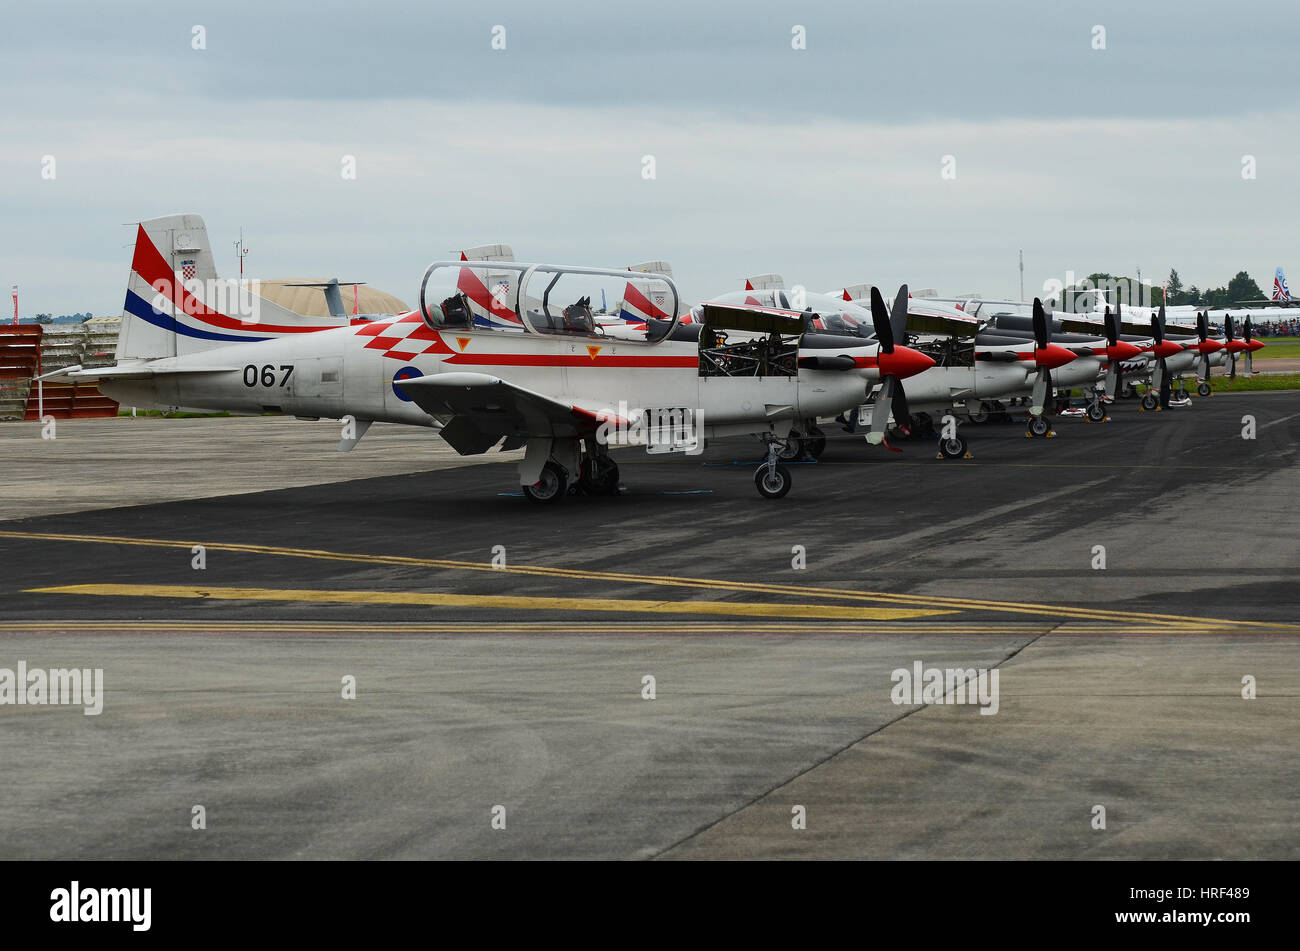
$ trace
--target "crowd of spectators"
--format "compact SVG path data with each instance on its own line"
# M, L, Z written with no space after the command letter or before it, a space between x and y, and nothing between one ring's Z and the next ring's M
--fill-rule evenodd
M1266 319L1256 319L1252 317L1253 335L1259 337L1300 337L1300 317Z

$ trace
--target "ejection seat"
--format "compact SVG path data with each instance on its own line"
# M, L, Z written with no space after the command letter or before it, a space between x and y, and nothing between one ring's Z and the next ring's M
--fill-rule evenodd
M582 298L563 309L563 330L567 332L589 334L594 332L595 323L593 314L590 304L590 296Z
M441 304L441 309L443 316L443 326L450 327L471 327L473 321L472 314L467 296L463 293L459 293L445 299Z

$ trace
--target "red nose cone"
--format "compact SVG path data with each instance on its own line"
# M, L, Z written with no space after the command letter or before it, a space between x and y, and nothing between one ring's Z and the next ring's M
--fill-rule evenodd
M1223 348L1223 344L1215 340L1206 340L1198 344L1196 348L1199 353L1206 354L1215 352Z
M1183 352L1183 346L1175 341L1163 340L1152 348L1156 356L1166 358L1171 357Z
M1263 348L1266 344L1256 339L1251 339L1248 344L1248 349L1251 351L1255 351Z
M1118 341L1112 346L1107 347L1107 355L1109 359L1121 361L1130 360L1140 355L1142 351L1140 348L1126 341Z
M1244 340L1235 339L1225 343L1225 349L1230 353L1241 353L1249 348Z
M934 366L936 362L925 354L911 348L903 346L895 346L892 353L879 353L877 362L882 375L890 375L900 378L910 377Z
M1075 354L1064 347L1049 343L1046 347L1036 348L1034 352L1035 364L1039 367L1045 367L1049 369L1055 369L1072 362L1075 358Z

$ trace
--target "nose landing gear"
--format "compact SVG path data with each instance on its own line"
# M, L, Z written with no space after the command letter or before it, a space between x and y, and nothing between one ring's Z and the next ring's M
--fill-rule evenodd
M772 434L765 434L763 440L767 446L767 460L756 469L754 480L757 490L763 498L776 499L784 497L790 490L793 479L788 469L779 463L782 448L788 443Z

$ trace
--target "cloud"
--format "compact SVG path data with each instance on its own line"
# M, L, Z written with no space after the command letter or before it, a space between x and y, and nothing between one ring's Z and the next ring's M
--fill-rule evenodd
M221 269L235 268L233 242L243 226L253 276L324 274L367 281L410 301L425 264L470 244L506 241L524 258L612 266L667 257L692 300L734 288L745 275L774 270L816 289L861 280L1016 295L1016 251L1025 248L1027 291L1073 268L1161 277L1175 265L1186 283L1223 283L1241 267L1265 275L1295 249L1286 226L1297 199L1295 112L1272 79L1247 94L1241 86L1294 62L1258 37L1251 4L1225 23L1194 5L1138 14L1103 3L1083 17L1063 7L998 3L842 14L829 4L797 9L810 34L808 51L789 50L790 8L782 4L688 8L674 1L644 10L609 9L589 17L532 4L426 13L326 5L313 14L172 10L149 18L133 5L96 29L64 10L58 31L46 11L22 10L15 27L32 40L16 58L44 67L9 70L0 122L0 198L11 226L0 237L0 277L24 285L24 312L119 311L132 234L123 223L180 210L205 215ZM506 20L510 47L499 54L488 49L490 25ZM1093 20L1108 23L1108 50L1092 51L1086 43ZM190 20L206 18L208 50L189 49ZM1247 152L1258 160L1259 179L1242 181L1239 162ZM46 153L57 158L58 178L41 181L39 164ZM1214 31L1222 50L1216 60L1197 57ZM344 155L357 158L357 180L339 175ZM939 177L944 155L955 157L957 180ZM657 178L640 177L645 154L655 156ZM1296 15L1265 4L1277 24Z

